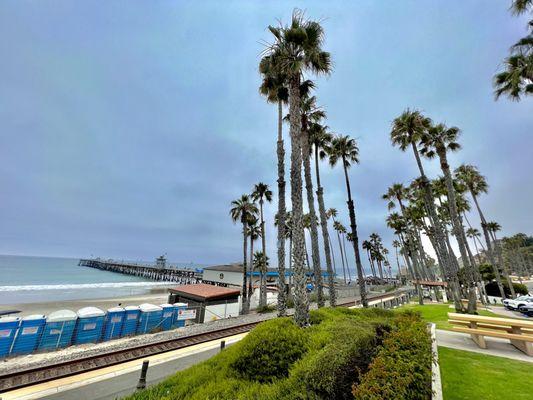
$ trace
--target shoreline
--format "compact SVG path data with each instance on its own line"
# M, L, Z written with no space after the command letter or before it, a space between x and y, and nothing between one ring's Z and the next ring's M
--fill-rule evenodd
M123 307L129 305L138 305L144 303L152 303L157 305L166 303L168 298L168 287L157 289L157 293L138 294L129 296L111 297L91 299L86 299L64 300L35 302L31 303L5 304L0 305L0 311L7 310L17 310L21 312L16 314L10 314L13 316L21 317L33 314L42 314L47 315L54 311L64 309L68 309L75 312L81 308L90 306L99 308L105 311L109 308L116 306L120 303Z

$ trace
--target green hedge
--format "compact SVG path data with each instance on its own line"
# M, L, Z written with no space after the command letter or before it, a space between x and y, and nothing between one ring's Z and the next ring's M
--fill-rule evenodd
M421 321L419 316L413 313L402 313L394 323L394 328L386 337L380 350L370 365L368 372L362 377L361 382L353 387L353 394L356 400L424 400L431 399L431 368L432 358L431 341L427 331L426 324Z

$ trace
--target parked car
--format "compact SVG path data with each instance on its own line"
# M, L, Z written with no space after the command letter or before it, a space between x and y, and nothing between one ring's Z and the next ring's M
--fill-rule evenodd
M533 296L526 295L524 296L520 296L515 299L507 299L503 301L505 307L510 310L520 310L522 307L527 306L533 306Z
M530 317L533 317L533 305L525 305L520 308L520 311L524 314Z

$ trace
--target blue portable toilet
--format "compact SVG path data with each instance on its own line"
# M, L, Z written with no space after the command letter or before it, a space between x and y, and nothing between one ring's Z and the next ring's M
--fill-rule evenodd
M162 316L161 327L164 330L170 330L172 327L173 322L174 318L174 308L172 304L161 304L160 306L163 310Z
M120 336L125 315L125 309L121 307L114 307L107 310L104 327L103 340L105 341L121 337Z
M125 306L125 314L121 334L121 336L135 335L137 331L138 324L140 315L140 308L137 306Z
M46 317L43 315L31 315L22 318L16 338L15 338L11 354L29 354L36 350L38 344L46 323Z
M137 332L138 334L147 333L151 332L160 327L162 319L163 309L159 306L151 304L145 303L139 306L141 312L139 320L139 324Z
M105 314L101 309L94 307L85 307L77 311L78 318L72 344L94 343L98 341L101 337Z
M71 344L71 341L77 319L77 314L70 310L59 310L49 314L46 320L46 324L43 331L38 348L38 350L48 350L66 347Z
M179 319L180 310L184 310L187 309L188 305L187 303L174 303L173 306L175 311L174 312L174 316L173 327L184 327L186 321L183 319Z
M5 357L9 355L12 349L14 339L17 333L20 322L20 317L2 317L0 320L0 358Z

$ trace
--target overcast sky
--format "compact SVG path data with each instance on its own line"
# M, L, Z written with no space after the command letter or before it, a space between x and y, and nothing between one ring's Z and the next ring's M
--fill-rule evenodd
M463 162L477 164L490 183L490 193L480 199L487 216L503 225L503 234L532 233L533 99L517 103L493 99L491 80L511 45L525 34L526 19L513 17L508 11L509 1L363 1L351 2L203 1L38 1L2 0L0 8L0 253L80 257L95 256L151 260L165 251L173 261L209 264L239 261L242 251L241 229L228 218L229 203L261 180L276 190L276 109L257 94L260 78L257 68L264 41L272 40L266 26L289 18L293 7L304 7L309 17L321 20L327 35L324 48L331 53L335 69L330 77L318 79L317 99L329 114L327 123L332 130L358 139L362 163L350 171L361 240L378 231L389 246L393 234L385 227L386 203L379 197L393 181L408 183L417 173L413 157L390 146L390 122L407 107L419 108L434 120L461 127L463 150L450 158L453 168ZM322 164L326 207L337 207L346 226L348 221L342 172ZM268 252L275 265L275 232L272 222L276 202L266 207ZM438 172L436 163L425 162L433 178Z

